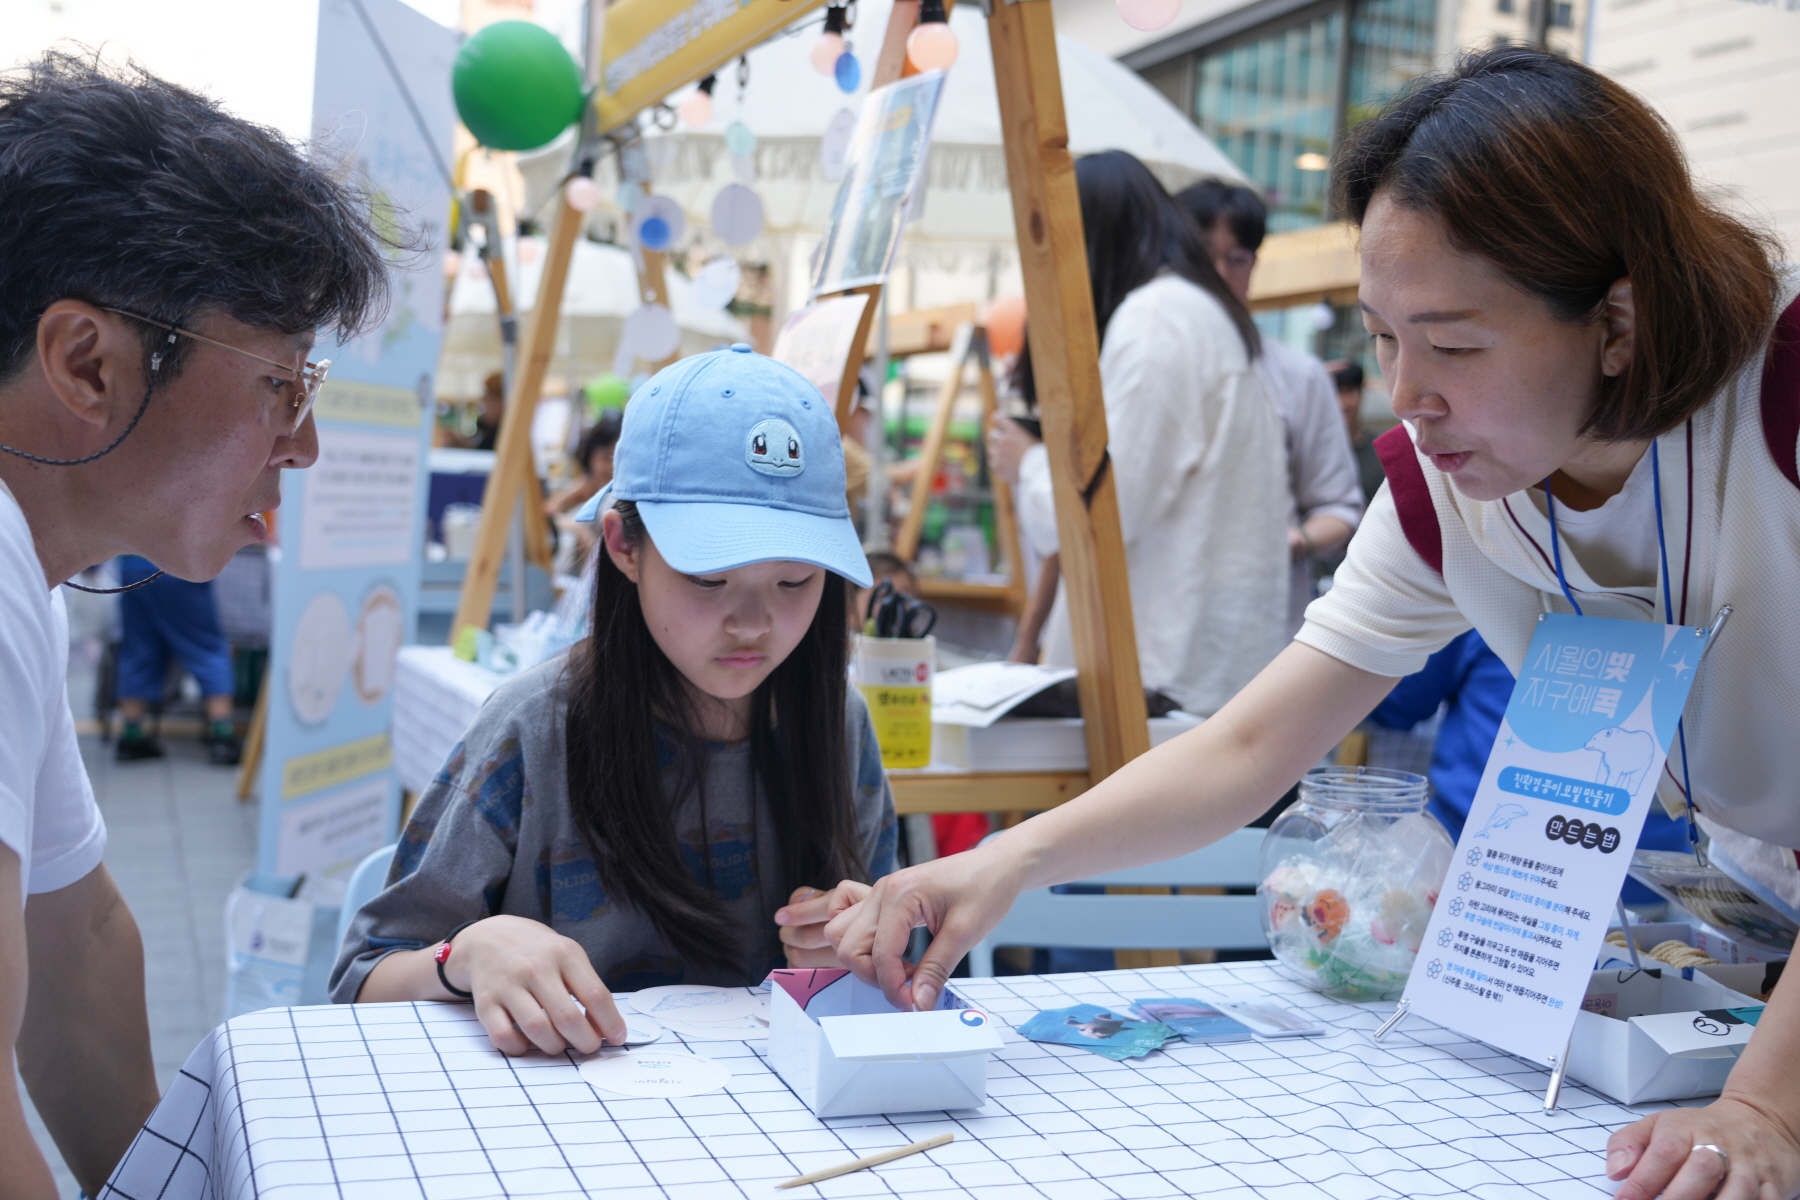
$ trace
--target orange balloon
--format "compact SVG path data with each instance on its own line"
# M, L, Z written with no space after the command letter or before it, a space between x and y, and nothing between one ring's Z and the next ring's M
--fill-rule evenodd
M1009 357L1018 353L1024 346L1026 319L1026 303L1022 296L1015 295L997 298L989 307L986 318L986 326L990 349L998 356Z

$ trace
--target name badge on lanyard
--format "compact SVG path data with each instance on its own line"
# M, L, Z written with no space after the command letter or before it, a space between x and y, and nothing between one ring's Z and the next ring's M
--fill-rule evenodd
M1707 631L1690 627L1548 613L1533 636L1403 998L1413 1013L1535 1062L1551 1063L1567 1043L1700 661Z

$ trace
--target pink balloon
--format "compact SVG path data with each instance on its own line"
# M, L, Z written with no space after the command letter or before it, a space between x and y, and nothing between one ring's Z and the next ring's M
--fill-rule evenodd
M1162 29L1169 25L1179 13L1181 0L1115 0L1117 8L1123 20L1134 29L1148 32Z

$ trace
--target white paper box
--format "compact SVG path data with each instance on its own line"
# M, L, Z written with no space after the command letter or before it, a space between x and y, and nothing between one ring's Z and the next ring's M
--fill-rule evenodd
M1624 1104L1718 1095L1753 1027L1723 1019L1704 1021L1718 1030L1701 1030L1694 1020L1707 1012L1756 1005L1761 1003L1711 978L1684 979L1676 969L1594 971L1572 1035L1568 1076ZM1738 973L1762 968L1730 968Z
M877 989L864 984L842 969L787 969L772 971L769 1062L819 1118L980 1107L985 1100L987 1056L1003 1044L998 1022L945 989L934 1012L901 1012L888 1004Z

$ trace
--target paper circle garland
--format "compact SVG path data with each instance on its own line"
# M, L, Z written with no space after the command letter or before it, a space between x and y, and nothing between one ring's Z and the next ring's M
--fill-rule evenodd
M860 87L862 73L859 61L853 54L846 52L838 57L833 72L834 79L842 92L853 93Z
M741 121L734 121L727 128L724 134L724 143L732 156L747 156L754 153L757 145L756 135Z
M600 187L588 176L578 175L569 180L565 186L565 196L571 208L578 212L585 213L590 211L598 204L601 197Z
M452 67L452 92L459 118L482 145L501 150L532 150L551 142L580 116L584 100L580 68L554 34L529 21L507 20L487 25L463 42Z
M730 246L741 246L749 244L761 233L764 225L764 212L762 203L755 191L741 184L727 184L714 199L711 212L713 231Z
M1116 5L1122 19L1134 29L1147 32L1163 29L1171 23L1179 13L1181 0L1116 0Z
M722 256L705 263L694 280L694 298L701 307L711 310L724 310L735 298L741 283L741 270L735 259L729 256Z
M820 159L822 173L826 179L835 182L842 178L846 166L849 146L855 130L856 116L847 108L840 108L827 124L820 141Z
M623 324L620 336L620 352L650 363L659 362L671 356L678 350L680 342L680 328L670 309L662 304L643 304L628 315Z
M685 232L685 215L678 204L668 196L648 195L632 209L631 225L633 237L644 249L657 252L664 251L679 241Z
M737 180L742 184L749 185L756 182L758 175L755 155L732 155L730 160L733 173Z

